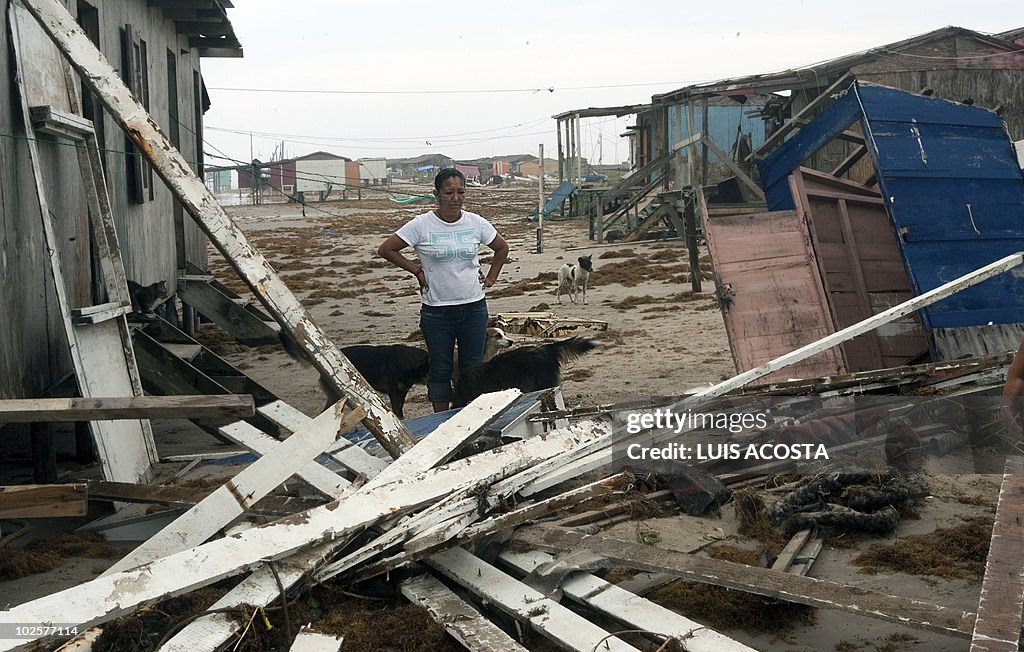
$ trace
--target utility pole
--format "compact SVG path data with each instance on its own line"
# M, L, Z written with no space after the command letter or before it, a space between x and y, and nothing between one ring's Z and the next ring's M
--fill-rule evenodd
M544 201L544 149L543 144L539 144L539 152L538 156L539 166L538 197L538 225L536 234L537 242L537 253L543 253L543 223Z

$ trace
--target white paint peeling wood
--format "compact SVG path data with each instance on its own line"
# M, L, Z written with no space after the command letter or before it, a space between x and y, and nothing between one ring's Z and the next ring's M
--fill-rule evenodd
M396 458L415 443L412 435L363 379L334 343L330 341L260 252L255 249L163 133L157 124L121 81L118 74L91 42L68 11L56 0L22 0L25 5L144 156L148 159L172 192L280 325L291 333L324 377L355 406L363 407L367 413L363 423L389 453Z
M358 492L340 504L336 501L230 537L220 539L157 560L136 569L98 578L91 581L0 612L0 623L33 622L69 622L86 628L115 618L139 606L177 595L253 568L266 561L281 559L311 545L339 539L388 517L420 508L463 488L489 485L575 447L584 446L596 436L594 429L571 426L566 429L452 462L436 469L414 473L370 493ZM0 639L0 651L31 645L31 640Z
M637 649L563 606L458 547L454 547L431 556L426 562L432 567L517 619L526 621L533 629L567 649L583 652L591 652L596 649L614 652L639 652Z
M502 630L488 620L471 605L463 600L450 589L434 577L426 573L403 581L400 586L401 593L412 602L426 609L433 619L437 622L454 638L467 649L476 652L528 652L524 648Z
M564 431L513 444L421 473L412 473L402 481L386 485L371 493L358 493L348 498L342 507L337 501L233 536L220 539L154 561L135 569L97 578L91 581L0 612L0 623L49 622L77 623L81 628L91 627L129 612L138 606L181 594L255 567L264 562L283 558L311 545L340 538L372 525L385 517L420 508L462 487L488 485L575 446L585 444L591 434L570 428ZM30 646L34 639L0 639L0 651Z
M308 624L298 634L288 652L339 652L343 643L343 636L335 636L313 631Z
M262 456L190 509L177 519L116 563L103 574L108 575L125 570L202 543L215 534L307 464L362 417L362 409L343 414L344 403L340 401L303 428Z
M517 389L478 397L456 416L443 423L415 447L392 464L384 474L358 489L358 493L367 494L386 484L419 471L425 471L443 459L516 399L520 393ZM226 640L238 629L238 622L222 614L211 614L192 623L172 638L162 649L178 652L212 649ZM277 580L268 569L259 569L211 607L218 608L242 603L266 606L279 594ZM342 540L316 546L312 549L289 558L289 569L277 569L281 584L287 589L302 579L310 569L328 557L346 542ZM301 421L301 417L283 410L274 410L293 425ZM334 476L334 483L342 479L329 471L320 467L324 473Z
M327 454L340 464L354 473L372 477L385 468L388 463L341 437L327 450ZM312 419L308 416L282 400L276 400L256 408L257 413L265 417L277 425L291 432L299 430Z
M359 569L358 579L367 578L418 560L453 542L458 545L465 545L499 532L513 528L567 506L573 505L590 498L608 493L610 487L624 477L620 474L609 477L490 518L474 522L466 528L464 520L454 517L449 518L445 523L419 531L411 524L408 529L416 534L404 542L402 552L391 557L382 559L373 565ZM349 562L351 555L320 570L315 576L320 582L356 565ZM462 501L459 506L463 514L476 514L478 509L476 498L471 501ZM497 507L498 497L492 492L487 497L489 508ZM387 546L380 544L381 550L391 547L393 541ZM395 528L386 534L397 533ZM429 511L434 510L439 506L435 505ZM373 543L382 541L382 537Z
M570 574L560 586L563 593L571 598L634 628L658 633L666 637L676 637L688 652L754 652L756 650L635 594L620 588L583 571ZM518 552L503 550L498 559L526 575L555 558L551 555L540 551Z
M477 512L482 501L486 501L489 508L495 507L500 499L511 495L529 484L537 474L547 467L549 460L545 460L497 483L487 491L486 495L470 497L471 489L460 492L454 492L442 502L412 516L400 526L391 529L358 550L316 571L315 577L318 582L323 582L360 564L365 563L382 552L404 542L417 535L427 536L428 531L436 538L443 534L449 538L455 536L472 521L466 517ZM608 433L608 424L588 421L579 423L564 430L590 434L592 443ZM581 493L591 490L596 483L579 489ZM434 526L440 523L446 523L436 530ZM559 455L551 459L562 459L565 455ZM486 456L487 452L469 459ZM588 443L578 448L588 448ZM553 431L549 436L562 431Z
M244 421L240 421L218 428L218 432L233 441L262 456L271 452L276 444L281 442ZM350 485L349 481L335 473L329 469L314 461L308 463L295 473L298 477L309 484L324 495L333 498L339 498Z
M419 441L415 446L360 488L361 492L372 491L387 484L402 480L409 472L427 470L448 459L459 447L470 439L490 420L513 403L521 393L517 388L480 396Z

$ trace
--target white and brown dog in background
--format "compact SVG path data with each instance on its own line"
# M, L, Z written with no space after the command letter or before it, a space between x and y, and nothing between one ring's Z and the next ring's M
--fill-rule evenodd
M589 277L593 270L591 255L579 257L577 264L567 263L558 270L558 286L556 290L556 299L561 303L560 297L563 286L567 286L570 299L572 303L577 303L576 296L578 287L582 293L582 303L586 304L586 293Z

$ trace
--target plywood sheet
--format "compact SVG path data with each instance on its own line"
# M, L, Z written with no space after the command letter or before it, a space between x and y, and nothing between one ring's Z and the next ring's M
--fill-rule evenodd
M707 218L705 227L720 296L725 296L723 314L736 368L740 371L749 370L834 332L831 316L825 304L816 264L805 226L794 211ZM779 372L767 376L768 382L845 373L845 362L837 349L829 349Z

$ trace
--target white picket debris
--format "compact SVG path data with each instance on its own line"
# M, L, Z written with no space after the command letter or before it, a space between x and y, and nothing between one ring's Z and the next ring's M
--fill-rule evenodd
M112 566L104 575L110 575L201 543L239 516L317 456L343 432L359 421L363 415L361 407L347 414L343 413L344 401L339 401L289 438L276 444L273 449L252 463L169 525Z
M344 637L325 634L313 631L308 624L301 630L294 640L291 647L289 648L289 652L339 652L342 646Z
M354 473L372 477L388 466L388 462L367 452L362 448L341 437L327 449L326 453L337 462ZM293 433L303 428L311 419L296 408L281 400L276 400L256 408L256 412L278 426Z
M533 629L567 649L588 652L598 650L639 652L637 649L532 588L514 579L459 547L454 547L428 557L427 564L516 618L527 622Z
M731 639L707 627L607 582L589 573L580 571L570 574L559 586L565 595L634 628L677 638L689 652L755 652L752 648ZM500 553L498 559L521 572L527 574L553 559L552 555L538 551L516 552L506 549Z
M314 460L307 463L294 474L327 497L334 498L339 498L350 485L349 481ZM233 441L262 456L269 454L280 441L274 438L242 420L219 428L218 432Z
M404 581L400 585L401 593L414 603L426 609L433 619L439 623L454 638L467 649L473 652L526 652L526 648L520 645L502 630L488 620L471 605L462 599L437 579L427 573Z
M430 468L448 456L492 418L513 402L519 395L518 389L479 397L457 415L442 424L371 482L359 488L359 493L365 494L419 470ZM243 603L264 606L270 604L280 593L278 582L287 590L308 574L309 569L320 564L344 544L346 540L342 539L318 545L283 560L277 568L278 577L268 568L260 568L215 603L211 608L228 607ZM166 651L185 652L213 649L231 636L239 627L236 620L223 614L209 614L191 623L167 642L161 649ZM324 468L325 473L335 477L335 482L342 479ZM291 423L295 424L300 420L293 417ZM451 502L449 497L441 503ZM423 510L418 514L424 514L430 510Z

